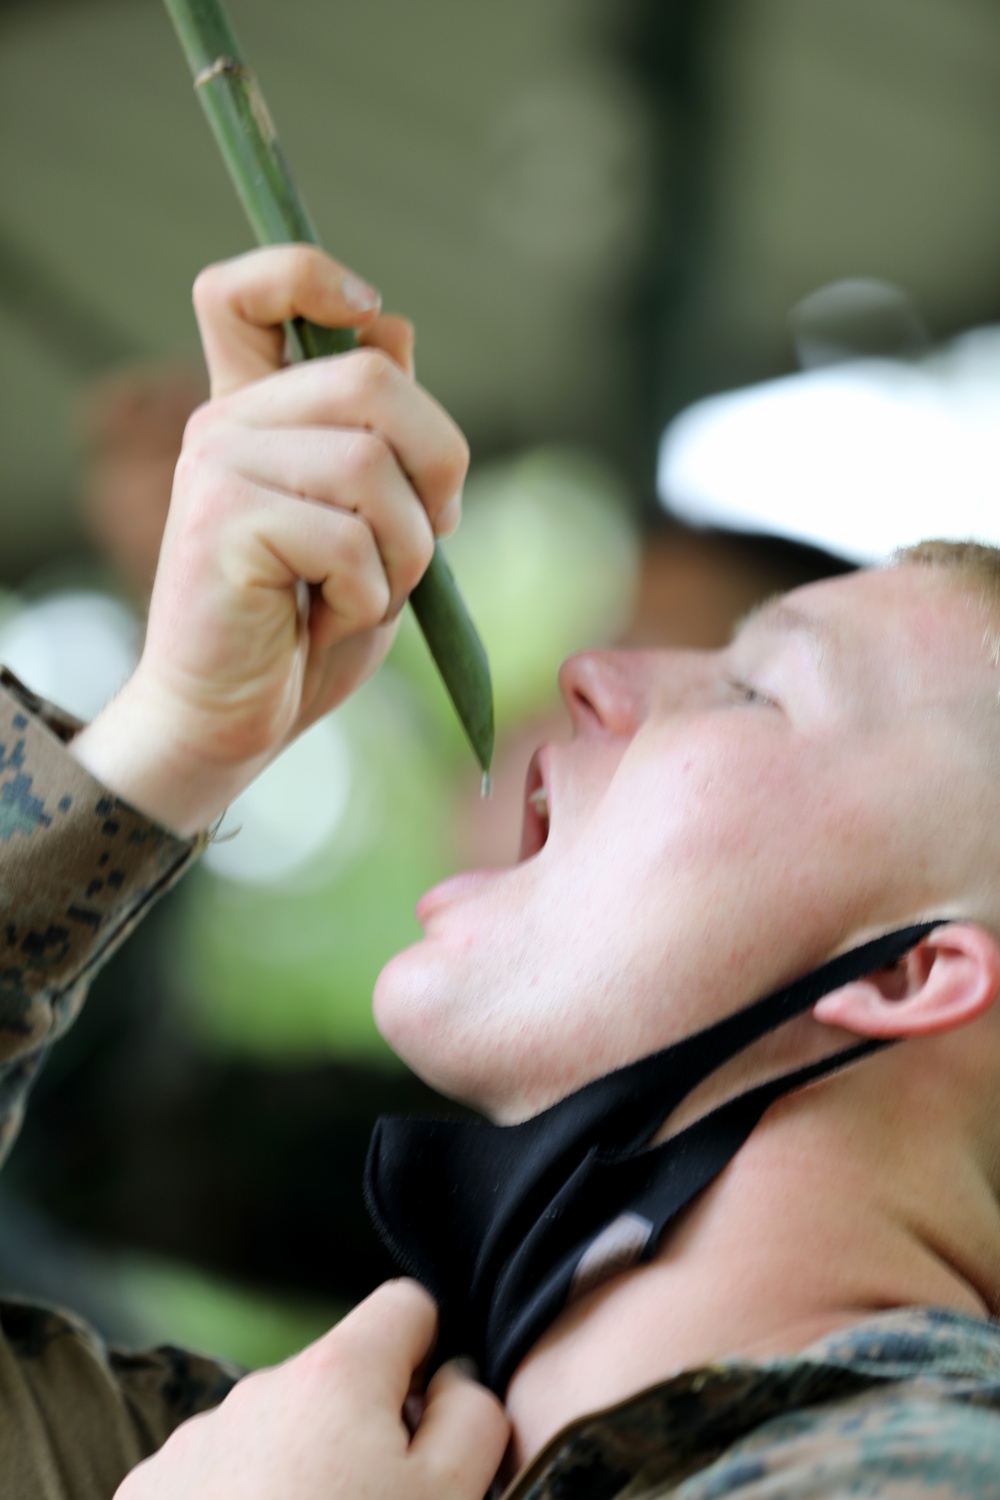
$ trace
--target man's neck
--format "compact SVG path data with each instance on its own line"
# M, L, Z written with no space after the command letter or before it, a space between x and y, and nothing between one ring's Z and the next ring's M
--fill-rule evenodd
M802 1094L772 1109L736 1158L676 1225L653 1261L613 1279L568 1307L519 1365L505 1396L514 1431L510 1460L513 1473L568 1422L628 1397L679 1371L727 1357L761 1359L796 1353L831 1331L897 1305L941 1305L984 1316L992 1298L986 1294L992 1248L1000 1241L1000 1218L995 1200L973 1175L940 1169L931 1172L937 1222L952 1227L933 1244L908 1209L912 1186L853 1142L839 1147L822 1112L801 1109ZM983 1247L969 1257L958 1252L958 1245Z

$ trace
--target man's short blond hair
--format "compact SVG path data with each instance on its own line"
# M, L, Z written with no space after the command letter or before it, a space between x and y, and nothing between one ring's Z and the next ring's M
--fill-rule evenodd
M978 542L931 539L897 551L892 559L896 563L911 563L934 566L946 569L956 575L956 580L971 591L978 591L982 602L989 608L1000 605L1000 548Z
M984 618L983 647L993 667L1000 667L1000 548L979 542L932 539L895 552L893 563L936 567L945 571L966 594L977 602Z

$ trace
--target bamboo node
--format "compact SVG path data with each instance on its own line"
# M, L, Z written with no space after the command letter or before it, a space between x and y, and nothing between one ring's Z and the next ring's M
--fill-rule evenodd
M252 75L247 67L232 57L222 55L199 72L194 79L194 87L198 89L206 85L216 78L222 76L242 78L248 78Z
M277 138L276 129L263 95L249 70L244 70L248 80L246 91L247 102L267 147L273 147Z

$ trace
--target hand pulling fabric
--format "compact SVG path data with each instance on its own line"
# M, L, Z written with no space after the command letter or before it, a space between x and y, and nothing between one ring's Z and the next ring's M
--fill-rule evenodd
M728 1060L829 993L904 957L940 920L893 931L839 956L789 985L658 1052L595 1080L531 1119L506 1128L477 1120L384 1117L376 1124L366 1164L365 1195L376 1227L405 1274L418 1278L438 1300L441 1320L435 1363L460 1355L475 1358L485 1384L502 1396L517 1364L570 1299L615 1274L652 1257L677 1214L729 1164L772 1102L887 1045L883 1040L867 1040L745 1091L654 1148L648 1142L687 1095Z

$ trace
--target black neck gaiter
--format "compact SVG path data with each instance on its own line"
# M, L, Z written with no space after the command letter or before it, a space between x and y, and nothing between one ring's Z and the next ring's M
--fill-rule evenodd
M365 1192L373 1221L403 1272L420 1280L439 1302L440 1328L435 1364L460 1354L476 1359L484 1383L501 1396L518 1362L573 1297L653 1255L675 1216L732 1160L772 1102L886 1045L870 1039L752 1088L653 1148L647 1144L685 1097L718 1068L770 1031L812 1007L824 995L898 960L940 922L928 922L884 935L836 958L782 989L652 1055L600 1078L519 1125L501 1127L479 1120L383 1117L376 1125L366 1165Z

